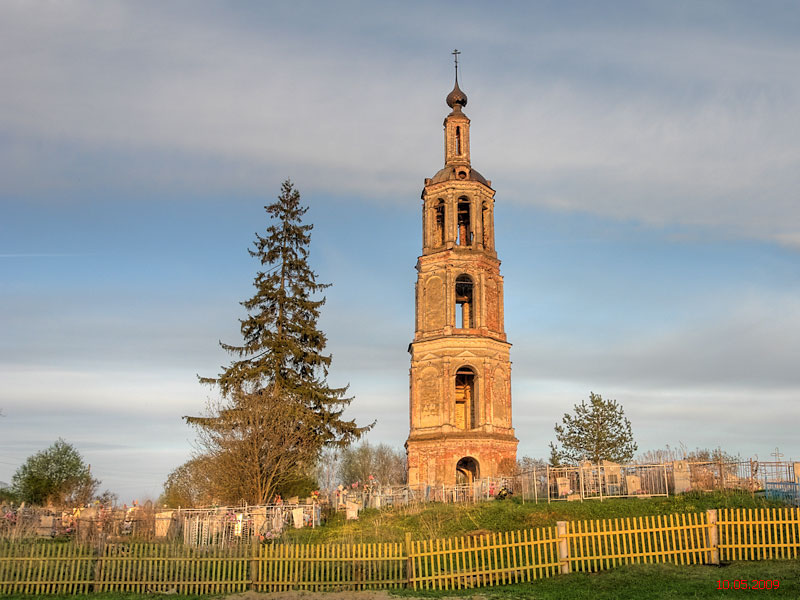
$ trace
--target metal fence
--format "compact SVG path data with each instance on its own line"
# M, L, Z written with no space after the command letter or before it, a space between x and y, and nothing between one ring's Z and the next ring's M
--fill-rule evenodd
M158 509L149 504L139 507L106 509L95 507L65 511L56 511L39 507L2 507L0 514L0 538L12 541L39 538L71 539L78 543L124 542L128 540L149 541L180 541L189 546L228 546L251 542L254 537L266 541L278 538L286 527L317 527L323 522L320 504L283 504L263 506L216 507L199 509Z
M800 484L789 482L767 482L765 485L765 490L767 497L800 507Z
M548 501L563 500L586 500L619 497L665 496L669 494L666 465L618 465L614 463L594 465L590 464L574 467L548 468L545 472L546 487L543 491L542 497ZM539 498L539 487L543 482L534 474L533 478L537 485L537 502Z
M746 492L767 492L771 489L783 489L783 498L797 499L797 494L791 495L797 487L789 484L800 484L800 463L795 462L723 461L694 462L679 460L661 464L646 465L636 464L622 465L605 461L599 464L585 463L579 466L559 467L546 467L525 472L514 477L512 483L513 492L527 500L551 502L561 500L602 500L615 497L667 496L693 491L706 492L722 490L730 490Z
M695 462L679 460L658 464L620 464L604 461L599 464L586 463L576 466L553 467L547 466L507 477L477 480L471 483L459 485L371 486L361 489L340 489L329 493L323 498L332 506L342 507L349 503L365 508L377 508L389 506L403 506L425 502L477 502L494 498L506 493L534 502L602 500L610 498L665 496L694 491L734 490L751 493L768 489L766 484L800 482L800 462L717 461Z
M299 528L320 526L322 521L321 505L313 503L305 504L275 504L263 506L225 507L209 509L188 509L176 513L184 544L194 546L225 545L236 545L249 542L255 536L261 541L268 541L279 537L285 528L290 527Z
M292 499L292 503L257 506L219 507L199 509L159 509L151 503L140 506L107 509L98 507L56 512L41 508L0 507L0 539L20 540L35 537L69 537L78 542L141 540L179 540L190 546L229 546L247 543L256 538L265 542L277 538L288 527L318 527L322 522L324 512L344 511L350 519L366 508L402 507L431 502L474 503L513 495L527 502L584 501L671 495L692 491L735 490L751 493L758 492L800 506L800 463L780 462L760 462L751 460L735 462L700 462L678 461L653 465L602 463L566 467L533 469L511 477L479 480L463 485L368 486L359 488L341 488L306 499Z

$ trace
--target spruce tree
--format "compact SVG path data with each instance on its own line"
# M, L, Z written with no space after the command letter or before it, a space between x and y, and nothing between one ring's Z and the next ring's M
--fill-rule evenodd
M332 355L325 353L327 338L316 324L326 299L317 295L331 285L319 282L308 262L311 224L304 224L302 219L308 209L302 205L300 195L288 179L283 184L277 201L265 208L271 220L264 236L258 234L249 253L260 261L261 268L254 279L255 295L241 303L247 311L247 317L239 320L243 342L239 345L220 342L221 347L234 356L234 360L215 378L200 378L201 382L217 386L225 403L220 405L207 417L187 417L187 421L204 431L206 440L216 439L217 449L205 445L207 453L220 455L226 444L220 444L220 432L226 432L232 443L244 437L257 437L250 427L237 427L245 421L270 423L285 422L284 415L291 415L299 435L292 435L290 444L284 427L282 440L263 441L264 455L274 455L276 444L299 458L316 454L323 446L347 446L366 432L372 425L360 427L354 421L343 418L343 412L353 398L347 396L347 386L335 388L328 385L327 377ZM267 419L242 419L243 411L260 410L268 411ZM260 469L270 469L269 465L261 465ZM251 432L243 436L245 428Z
M603 460L621 463L631 461L637 449L634 440L630 421L625 417L623 407L614 399L604 400L601 395L590 392L589 403L584 400L574 406L574 415L564 414L561 425L555 424L556 439L562 445L561 450L551 442L550 447L551 451L550 462L554 467L563 464L578 464L584 460L596 464Z

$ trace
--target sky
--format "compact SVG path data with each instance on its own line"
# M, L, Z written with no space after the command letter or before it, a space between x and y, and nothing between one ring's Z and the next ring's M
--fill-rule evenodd
M800 4L787 2L486 2L47 2L6 0L0 4L0 444L0 481L8 482L25 458L62 438L76 446L97 477L124 502L158 497L168 473L192 455L194 435L180 417L200 413L215 393L196 378L218 374L231 359L217 344L240 342L238 326L258 265L246 252L269 219L262 208L274 200L288 176L300 190L313 230L311 262L321 281L332 283L320 321L333 361L328 382L349 387L354 399L346 413L362 423L378 420L367 440L401 448L408 434L408 345L414 333L414 267L421 250L421 192L424 181L443 166L443 121L453 80L452 49L460 49L460 85L469 97L472 163L496 188L496 244L505 281L505 325L511 349L513 417L521 455L546 458L556 422L593 391L622 403L641 452L681 444L769 460L778 447L785 458L800 459L800 40Z

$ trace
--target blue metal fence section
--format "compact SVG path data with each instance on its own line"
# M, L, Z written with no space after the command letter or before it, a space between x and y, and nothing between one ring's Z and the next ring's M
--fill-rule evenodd
M768 482L764 484L767 498L776 499L800 507L800 485L796 482Z

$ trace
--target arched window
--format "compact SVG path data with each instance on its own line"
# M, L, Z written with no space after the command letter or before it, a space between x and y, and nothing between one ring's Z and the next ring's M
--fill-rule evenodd
M477 408L478 404L476 395L475 374L473 370L468 367L462 367L457 370L455 380L455 426L460 429L475 429L478 420L477 413Z
M434 234L434 246L436 247L444 245L445 219L445 204L443 199L439 199L434 210L435 213L434 218L435 225Z
M474 288L473 278L463 273L456 278L455 291L456 315L456 327L467 329L475 327Z
M466 197L460 197L457 206L458 245L463 246L467 246L472 244L472 230L471 225L470 202Z
M482 224L483 244L485 248L491 247L490 218L489 206L487 202L483 202L482 207Z
M458 125L456 128L456 137L455 135L456 143L456 154L460 156L462 152L461 149L462 144L461 143L461 135L460 128Z

